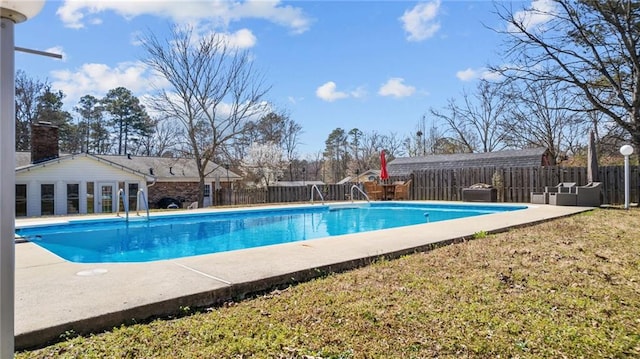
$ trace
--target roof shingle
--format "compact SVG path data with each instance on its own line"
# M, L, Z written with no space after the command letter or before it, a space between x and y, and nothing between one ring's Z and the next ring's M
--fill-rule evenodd
M471 167L535 167L543 165L543 156L548 151L544 148L532 148L534 149L512 150L482 153L468 153L424 156L416 157L403 157L394 159L387 164L387 168L390 176L405 176L410 174L414 171L429 169L439 169Z

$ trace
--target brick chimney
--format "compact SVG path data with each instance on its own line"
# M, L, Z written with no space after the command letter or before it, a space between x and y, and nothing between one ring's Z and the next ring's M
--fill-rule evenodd
M36 124L33 124L31 130L31 162L35 164L60 157L59 156L58 133L58 127L53 125L49 122L45 122L41 121Z

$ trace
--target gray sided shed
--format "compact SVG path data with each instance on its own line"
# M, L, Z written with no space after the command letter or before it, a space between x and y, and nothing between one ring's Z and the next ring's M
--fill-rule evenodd
M535 148L531 149L498 151L496 152L478 153L468 153L424 156L418 157L403 157L394 159L387 164L387 168L390 176L409 176L412 172L416 171L432 169L450 169L463 168L486 167L499 167L503 168L516 167L537 167L550 165L548 158L549 154L548 150L544 148Z

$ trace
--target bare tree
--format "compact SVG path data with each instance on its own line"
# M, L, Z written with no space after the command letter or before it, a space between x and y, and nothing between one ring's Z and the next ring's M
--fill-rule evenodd
M604 1L588 0L553 0L540 7L541 2L534 2L531 7L517 11L504 5L497 8L498 15L509 25L503 30L498 30L507 37L505 53L508 65L493 66L493 70L498 71L509 78L536 81L562 82L569 85L583 95L593 109L600 111L626 131L637 149L640 144L640 51L640 4L633 0Z
M30 148L31 125L37 121L39 98L45 90L49 83L44 82L28 77L24 71L18 70L15 77L15 86L16 132L16 150L21 151L28 151Z
M577 107L579 100L568 91L566 84L543 81L518 81L510 84L507 104L511 104L510 115L503 125L507 137L507 141L511 146L520 148L535 147L544 147L550 151L552 160L558 161L562 155L574 151L576 143L584 139L589 124L586 117L581 113L571 110Z
M444 111L430 110L434 116L444 121L448 126L448 132L454 133L451 137L463 147L465 152L491 152L505 148L505 134L501 126L507 113L507 104L504 100L502 90L503 84L481 80L478 84L474 94L470 94L466 91L463 92L463 102L460 106L452 98L448 103Z
M198 202L201 207L203 202L205 179L212 167L208 166L223 150L225 144L230 143L244 130L244 126L248 120L265 112L266 104L262 101L269 88L264 85L263 79L255 69L248 53L234 48L219 34L195 35L192 28L183 28L173 27L170 38L162 40L150 33L143 38L143 46L147 53L145 63L159 73L169 84L167 88L159 89L152 106L167 118L177 120L183 125L188 154L194 158L199 174L199 189Z
M177 151L178 147L179 139L183 136L182 131L182 126L174 121L168 120L153 119L149 117L148 120L150 121L149 126L154 130L144 135L140 136L137 141L138 147L133 153L137 155L152 156L162 156L169 152Z

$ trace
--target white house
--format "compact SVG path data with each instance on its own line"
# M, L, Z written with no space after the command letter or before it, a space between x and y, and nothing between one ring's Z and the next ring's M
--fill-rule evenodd
M126 203L130 210L146 209L140 191L147 192L147 182L154 182L154 177L100 158L89 154L78 154L62 156L58 158L34 164L21 165L16 168L16 216L29 216L98 213L109 213L117 211L120 204L120 210L124 210L124 200L119 204L119 199L127 199Z
M39 123L32 126L31 152L16 152L16 216L64 215L69 214L106 213L128 210L132 211L162 206L166 208L166 198L183 207L197 200L200 191L198 170L194 159L187 158L118 156L110 155L75 154L59 155L57 127L47 123ZM216 204L215 189L232 188L232 183L241 180L241 176L220 165L209 163L205 169L204 206Z

